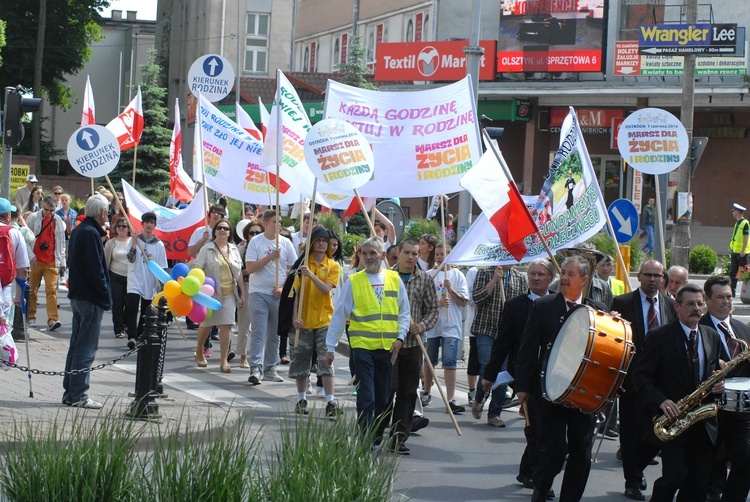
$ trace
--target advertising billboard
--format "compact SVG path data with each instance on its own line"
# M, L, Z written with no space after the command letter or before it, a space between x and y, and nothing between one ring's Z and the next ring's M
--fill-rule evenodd
M430 42L383 43L378 45L375 73L375 81L457 81L466 76L466 56L463 51L465 47L469 45L468 41L438 41ZM494 66L496 46L496 41L485 40L480 42L480 46L484 49L484 54L480 59L480 80L495 80L495 70Z
M499 27L497 72L601 72L603 68L607 4L607 0L501 0Z

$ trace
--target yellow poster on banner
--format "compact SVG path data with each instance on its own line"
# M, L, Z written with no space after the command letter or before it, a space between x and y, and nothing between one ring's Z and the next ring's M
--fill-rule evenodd
M18 188L25 186L26 177L30 174L30 165L26 164L11 164L10 191L10 195L12 196L7 198L12 201ZM0 174L2 171L0 168Z

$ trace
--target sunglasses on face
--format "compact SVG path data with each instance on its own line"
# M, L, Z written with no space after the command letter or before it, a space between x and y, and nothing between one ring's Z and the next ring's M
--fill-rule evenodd
M129 227L126 225L116 225L116 228L120 229L121 228L127 229Z
M230 228L225 226L219 226L215 228L217 229L215 230L220 231L230 231Z
M60 195L63 193L61 192L53 192L55 196L56 195Z
M250 231L249 230L248 235L253 236L255 236L261 234L261 232L257 231Z

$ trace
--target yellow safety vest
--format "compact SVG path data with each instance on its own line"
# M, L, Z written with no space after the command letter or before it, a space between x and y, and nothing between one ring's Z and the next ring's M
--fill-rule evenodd
M385 277L382 304L378 301L372 286L364 270L351 275L350 279L354 304L354 309L350 317L349 334L349 341L352 348L371 350L382 349L389 350L398 336L398 296L400 279L397 272L385 269Z
M741 253L743 249L742 250L744 238L743 231L749 224L747 220L743 218L735 223L733 234L730 243L729 248L732 253ZM746 253L750 251L750 239L748 245L744 248Z

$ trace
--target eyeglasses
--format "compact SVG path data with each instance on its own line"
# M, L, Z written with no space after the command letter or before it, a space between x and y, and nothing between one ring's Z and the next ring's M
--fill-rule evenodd
M42 207L42 211L45 212L51 212L49 213L55 212L55 208L50 208Z
M696 302L697 301L690 301L692 302L687 302L680 304L682 305L692 309L697 308L702 309L705 305L705 303L700 301Z
M121 228L127 229L129 227L126 225L116 225L116 228L120 229Z
M250 231L249 230L248 235L253 236L261 234L261 232L257 231Z
M56 195L60 195L63 193L61 192L53 192L55 196Z
M645 273L641 273L641 275L651 279L658 279L663 278L663 275L661 274Z
M225 231L229 232L230 230L230 228L225 226L219 226L215 228L217 229L215 230L220 231Z

